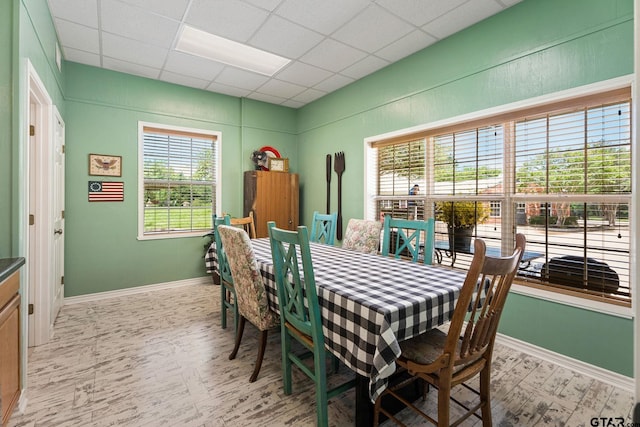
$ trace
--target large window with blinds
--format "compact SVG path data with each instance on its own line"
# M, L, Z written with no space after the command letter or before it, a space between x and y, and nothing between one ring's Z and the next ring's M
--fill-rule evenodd
M436 261L465 269L470 265L474 238L483 238L493 256L511 252L516 232L527 236L527 251L520 269L518 283L555 292L623 305L630 305L632 292L629 272L631 216L631 103L629 87L567 99L453 124L367 143L367 217L372 219L388 213L398 217L423 219L433 216L436 220ZM422 191L416 196L408 192L417 183Z
M212 214L216 212L219 198L219 191L220 150L221 136L220 132L184 128L141 122L139 126L139 228L138 237L142 239L176 237L182 237L188 235L199 235L212 228Z

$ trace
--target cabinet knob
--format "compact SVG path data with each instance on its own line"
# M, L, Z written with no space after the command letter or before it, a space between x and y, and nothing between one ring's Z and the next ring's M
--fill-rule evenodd
M63 230L61 229L56 229L58 230L54 230L54 234L58 234L62 235L63 234Z

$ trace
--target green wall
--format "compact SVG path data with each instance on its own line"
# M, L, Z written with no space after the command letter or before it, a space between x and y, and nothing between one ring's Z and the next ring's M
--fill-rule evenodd
M501 13L300 109L298 119L299 141L299 167L306 172L301 177L301 184L306 190L301 210L304 221L309 222L313 211L325 207L325 184L324 155L344 150L347 166L343 179L347 184L343 196L344 224L350 217L364 217L364 138L406 128L633 73L633 0L606 1L594 0L526 0ZM501 332L525 341L628 376L633 376L633 321L514 294L510 297L501 326ZM332 207L337 207L334 179Z
M14 151L12 142L13 116L12 112L13 106L13 83L12 79L14 62L14 52L13 45L15 40L14 33L14 2L2 1L0 5L0 172L0 200L12 200L12 187L13 181L10 179L15 162L13 156ZM11 218L13 209L11 203L1 203L0 208L0 258L18 255L12 249L12 239L14 235Z
M222 132L222 211L237 216L242 216L243 172L252 168L250 153L263 145L273 145L292 160L292 171L296 171L297 148L295 132L295 110L185 87L68 62L66 69L66 215L65 292L67 297L205 276L203 257L203 238L197 237L137 241L138 201L138 122L142 121L218 131ZM125 200L121 203L88 203L87 198L87 182L95 178L88 175L87 164L89 152L123 156L122 180L125 184Z

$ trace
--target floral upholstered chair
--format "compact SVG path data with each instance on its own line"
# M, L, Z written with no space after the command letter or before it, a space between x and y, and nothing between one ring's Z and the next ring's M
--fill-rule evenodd
M265 286L257 264L248 234L242 229L232 226L220 225L218 229L227 257L233 279L239 316L239 320L234 349L228 359L234 359L240 346L246 319L261 331L260 341L256 363L253 373L250 378L250 382L254 382L259 374L267 342L268 330L280 326L280 317L269 308Z
M343 248L365 253L377 254L379 249L380 240L380 236L382 228L382 223L378 221L355 219L351 218L348 223L342 244Z

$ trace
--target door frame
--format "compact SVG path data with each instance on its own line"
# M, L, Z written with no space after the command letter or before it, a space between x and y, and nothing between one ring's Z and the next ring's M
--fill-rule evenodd
M26 260L26 294L24 300L34 305L34 313L30 316L27 309L23 311L27 318L27 346L35 346L47 343L53 334L52 299L53 264L51 259L54 248L53 241L53 208L51 187L53 179L53 102L31 62L27 59L26 68L26 77L25 118L21 148L23 193L23 211L21 215L23 219L24 253ZM36 125L35 136L30 136L30 124ZM29 215L34 215L34 225L29 225Z

